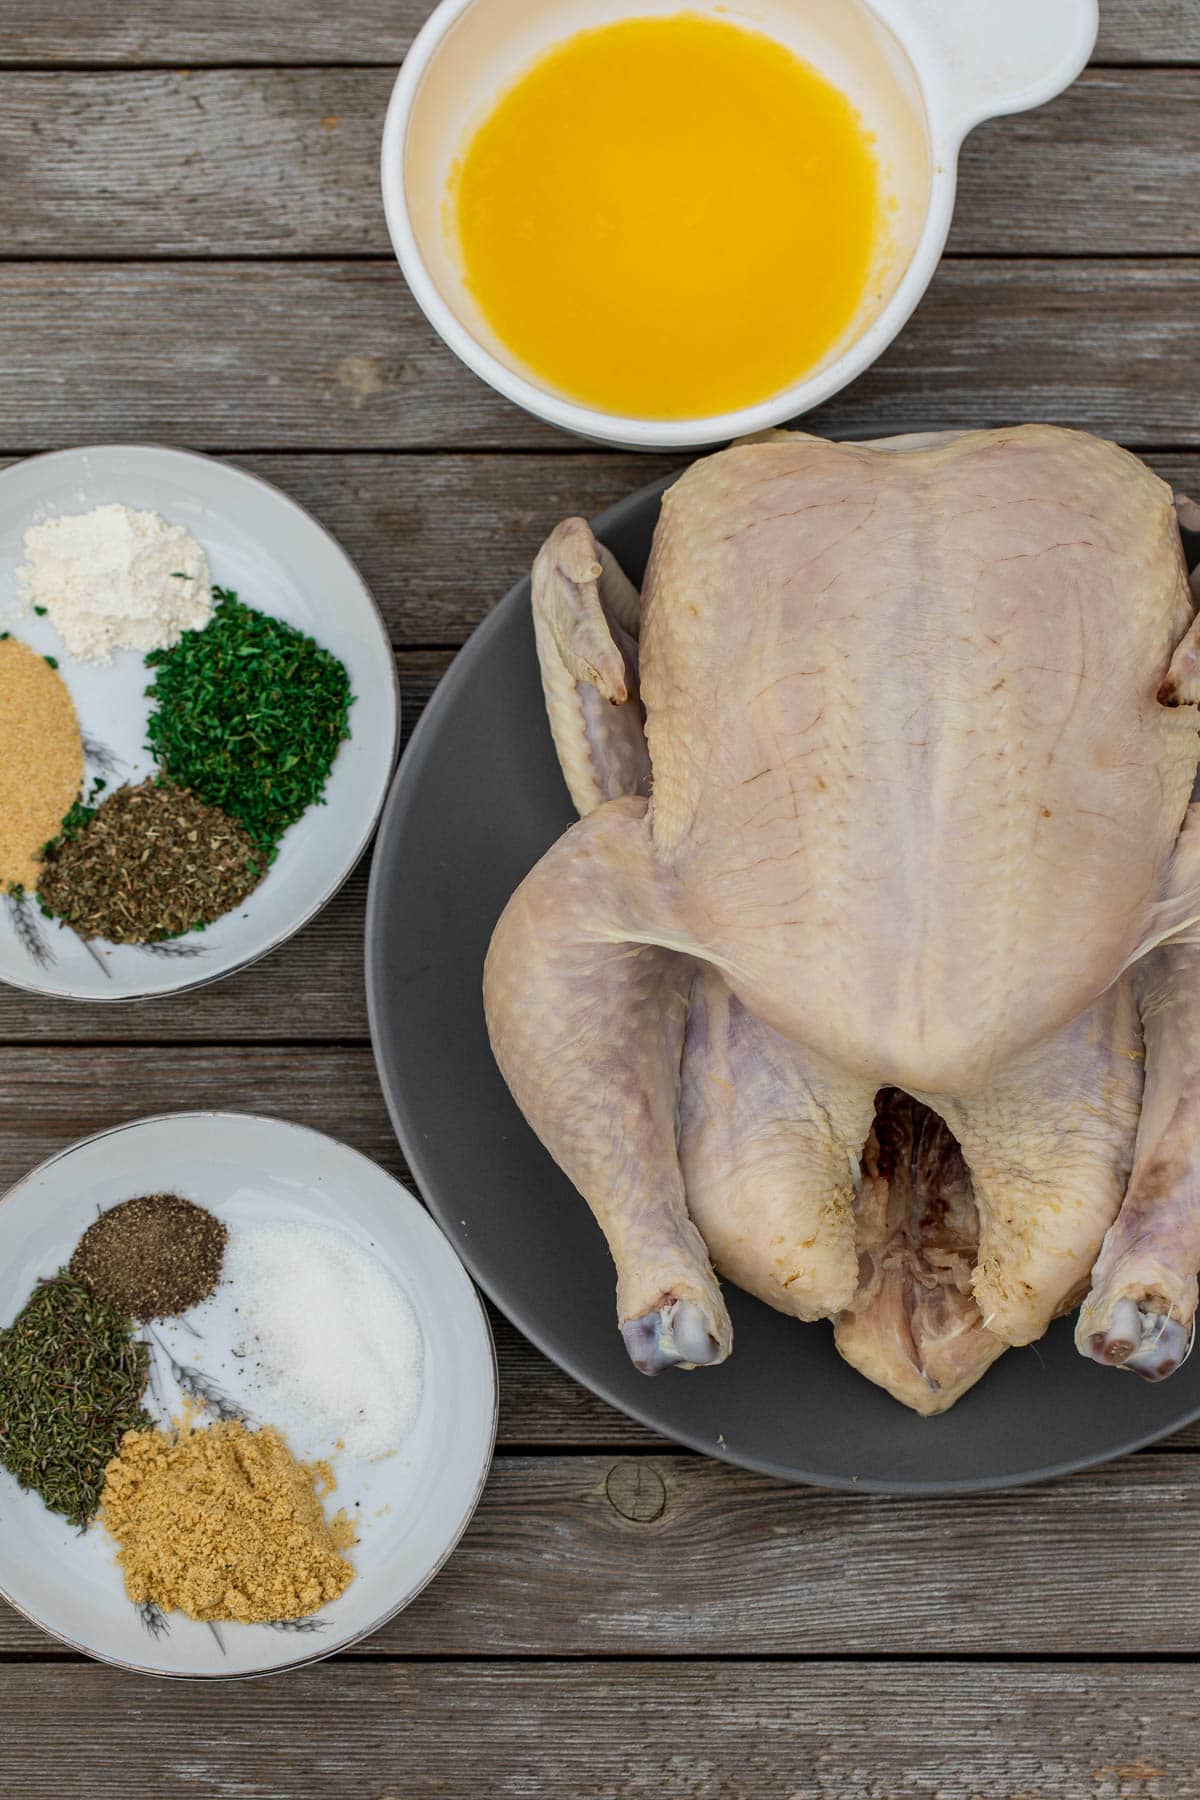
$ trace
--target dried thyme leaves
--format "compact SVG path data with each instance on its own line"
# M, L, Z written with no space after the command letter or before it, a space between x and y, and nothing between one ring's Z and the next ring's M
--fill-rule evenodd
M150 1428L152 1422L140 1405L148 1377L148 1346L132 1337L130 1321L65 1271L39 1284L12 1325L0 1333L0 1460L23 1488L35 1490L49 1508L82 1527L98 1509L108 1462L116 1454L125 1431Z
M61 835L46 847L37 895L46 913L58 917L85 939L100 937L114 943L148 943L174 937L212 922L243 902L265 875L267 859L235 821L185 788L151 780L112 791L99 806L74 808Z
M102 1212L80 1239L69 1264L70 1273L118 1310L140 1320L175 1316L200 1303L212 1293L219 1280L229 1228L205 1209L176 1194L158 1193L133 1198Z
M284 622L246 606L233 592L214 587L216 606L210 622L201 630L186 633L172 649L151 652L145 662L157 672L147 695L156 702L148 723L148 744L167 779L179 783L238 821L271 861L284 831L321 798L341 742L349 737L350 684L343 663L309 637Z

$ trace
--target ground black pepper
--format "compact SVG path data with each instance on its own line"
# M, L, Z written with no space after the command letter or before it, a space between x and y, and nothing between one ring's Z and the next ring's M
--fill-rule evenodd
M66 817L61 835L44 848L37 895L46 913L60 918L83 938L101 937L112 943L150 943L173 937L214 921L244 901L265 875L266 859L239 824L186 789L150 779L138 785L118 787L96 807L78 806Z
M172 1316L185 1311L211 1295L219 1279L228 1233L226 1225L206 1210L178 1195L161 1193L134 1198L103 1212L82 1236L70 1261L70 1273L111 1305L139 1320Z

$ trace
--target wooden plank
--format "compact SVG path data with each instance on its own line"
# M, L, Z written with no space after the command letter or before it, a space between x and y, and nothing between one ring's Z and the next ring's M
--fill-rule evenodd
M534 554L553 525L572 512L592 516L655 479L679 471L690 458L582 451L570 454L413 456L409 455L237 454L233 461L285 490L311 511L337 537L362 572L380 606L395 644L402 646L461 644L514 582L527 573ZM407 733L446 658L412 651L399 659ZM1200 493L1200 454L1149 453L1146 460L1179 489Z
M366 1041L367 1029L363 967L363 941L369 854L333 901L298 936L249 969L215 985L187 994L121 1007L60 1000L0 987L0 1042L23 1040L163 1041L320 1040ZM411 733L430 691L451 660L452 652L403 652L396 658L401 682L404 741Z
M690 458L574 449L569 440L558 440L568 454L399 456L383 455L237 455L234 461L293 494L337 537L362 572L384 614L393 642L400 646L461 644L515 581L526 575L541 541L561 518L576 512L590 517L654 480L680 470ZM417 693L423 674L414 663L402 675Z
M409 1185L414 1186L391 1128L368 1047L361 1045L319 1049L264 1045L188 1048L168 1043L156 1048L48 1048L4 1051L4 1108L0 1120L0 1195L35 1164L81 1137L125 1121L159 1112L209 1108L265 1113L307 1123L363 1150ZM504 1396L499 1441L524 1447L577 1445L636 1446L662 1443L654 1434L622 1417L555 1368L498 1315L493 1313ZM283 979L278 986L294 1007L298 986Z
M476 1517L440 1577L408 1609L359 1649L370 1656L866 1656L871 1657L1128 1656L1144 1649L1194 1658L1200 1649L1200 1580L1192 1547L1200 1519L1200 1458L1157 1452L1054 1485L992 1496L941 1500L832 1495L794 1488L685 1454L498 1456ZM25 1620L0 1608L0 1651L28 1653L51 1648Z
M479 1800L480 1795L571 1800L658 1795L670 1800L1046 1800L1195 1800L1197 1706L1193 1671L1180 1667L1054 1665L652 1664L331 1666L212 1690L203 1684L155 1683L88 1665L9 1668L4 1676L6 1772L11 1792L33 1800L122 1800L132 1790L213 1800L371 1796L373 1800Z
M509 579L525 567L549 525L568 512L594 513L653 474L675 467L671 459L587 453L568 457L242 457L240 463L291 492L339 536L372 584L395 636L459 639L479 621ZM0 988L0 1043L51 1042L314 1040L366 1041L366 1017L362 970L362 938L367 879L365 861L333 903L299 936L250 970L180 1001L167 999L124 1009L56 1001ZM451 660L451 651L406 650L398 654L406 739L434 685ZM1183 490L1200 493L1200 455L1166 455L1148 458L1164 477Z
M356 1147L404 1180L407 1176L382 1098L369 1048L364 1045L304 1049L281 1045L184 1047L167 1044L146 1047L8 1049L4 1051L4 1108L0 1120L0 1192L38 1162L75 1139L145 1115L191 1109L224 1109L272 1114L314 1126Z
M500 1390L500 1414L497 1442L501 1451L545 1449L664 1450L671 1448L661 1436L610 1407L545 1358L490 1303L488 1308L496 1344Z
M427 0L356 0L353 8L333 8L324 0L263 0L251 7L239 0L211 0L201 8L185 0L127 0L119 7L86 6L75 0L8 0L0 13L0 61L22 66L92 63L116 66L214 62L231 63L396 64L431 8ZM1200 33L1194 0L1103 0L1096 61L1124 63L1200 63Z
M636 1653L943 1655L1129 1653L1129 1617L1113 1595L1137 1594L1139 1616L1155 1620L1151 1646L1194 1655L1200 1647L1200 1583L1190 1545L1200 1514L1200 1459L1155 1452L1047 1487L972 1499L873 1499L800 1490L688 1455L499 1458L476 1520L439 1581L370 1644L377 1653L623 1655Z
M8 176L0 191L0 242L6 256L337 255L391 252L378 191L379 131L391 84L390 69L282 69L121 73L9 73L0 77L0 157ZM1200 97L1200 71L1179 70L1091 71L1054 103L1027 114L990 123L967 140L950 251L1052 255L1200 251L1200 216L1192 200L1200 180L1200 142L1193 128Z
M948 251L993 254L1001 252L1054 256L1136 252L1175 254L1200 250L1200 219L1192 202L1200 175L1200 140L1193 126L1200 97L1200 71L1089 71L1057 100L1032 112L988 122L967 138L960 164L960 186Z
M199 7L186 0L125 0L119 8L95 7L72 0L7 0L0 12L0 61L25 67L82 64L151 66L216 63L398 64L431 7L430 0L354 0L353 7L331 7L327 0L258 0L248 7L243 0L211 0Z
M7 378L0 392L0 445L11 450L108 438L188 439L213 449L372 448L564 446L570 441L508 405L460 366L420 321L397 267L370 261L344 264L289 262L122 265L15 263L0 269L0 316L4 316ZM1038 262L982 259L944 262L918 314L871 372L808 420L814 430L858 434L1046 417L1146 444L1189 446L1200 443L1200 259Z
M9 176L0 192L0 241L6 255L339 255L367 251L391 255L379 191L379 139L392 81L392 70L290 69L211 71L173 70L132 74L9 73L0 77L0 158Z
M413 1185L390 1127L369 1050L361 1044L319 1048L265 1044L191 1047L167 1041L162 1047L46 1047L4 1050L6 1112L0 1122L0 1193L44 1158L93 1131L160 1111L228 1107L296 1119L350 1142ZM650 1430L624 1419L556 1369L494 1313L504 1397L500 1442L513 1446L651 1446L661 1442ZM1192 1427L1177 1442L1200 1447L1200 1427ZM279 981L281 992L292 997L298 991L291 981Z
M1099 33L1094 58L1096 63L1200 63L1200 19L1197 15L1196 0L1101 0Z

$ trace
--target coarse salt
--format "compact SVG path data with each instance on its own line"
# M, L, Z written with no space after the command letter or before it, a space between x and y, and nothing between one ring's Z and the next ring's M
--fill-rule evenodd
M423 1341L418 1320L407 1296L376 1256L342 1232L296 1222L250 1224L232 1227L224 1261L224 1288L243 1321L238 1352L257 1368L248 1383L248 1404L264 1422L299 1429L305 1437L322 1424L330 1444L339 1444L348 1455L373 1459L395 1452L413 1427L419 1410L423 1384Z
M128 648L143 652L175 645L184 631L206 625L213 606L208 562L204 552L188 530L151 511L139 511L122 504L104 504L87 513L48 518L27 528L23 541L24 563L17 571L23 598L46 611L70 655L82 660L109 662L114 652Z

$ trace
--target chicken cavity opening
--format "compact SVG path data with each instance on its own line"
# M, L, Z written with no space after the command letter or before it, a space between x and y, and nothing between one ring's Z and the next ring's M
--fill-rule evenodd
M979 1248L979 1222L970 1173L957 1141L938 1113L900 1090L886 1087L877 1094L874 1121L863 1150L855 1213L860 1285L851 1307L836 1322L839 1351L859 1370L909 1405L926 1414L945 1410L1005 1348L985 1327L970 1286Z

